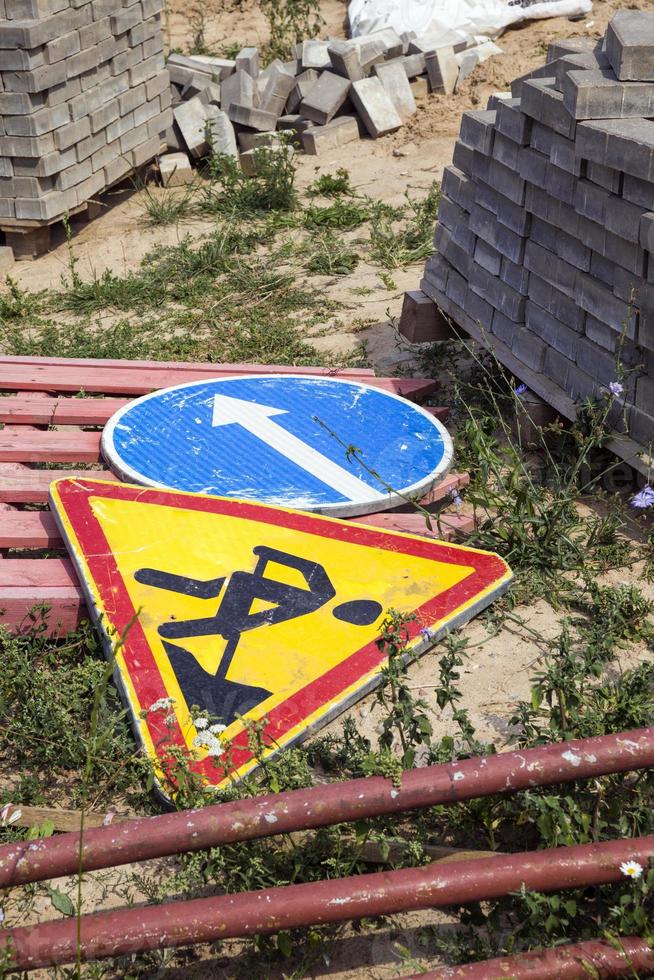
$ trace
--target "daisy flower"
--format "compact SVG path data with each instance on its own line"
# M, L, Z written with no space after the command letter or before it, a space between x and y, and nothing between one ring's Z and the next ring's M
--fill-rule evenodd
M633 860L629 860L620 864L620 869L621 873L628 877L635 878L635 879L640 878L643 872L642 866L637 862Z

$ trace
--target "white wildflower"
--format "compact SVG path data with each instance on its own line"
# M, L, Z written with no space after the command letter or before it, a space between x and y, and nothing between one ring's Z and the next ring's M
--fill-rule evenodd
M642 866L637 862L633 860L630 860L625 862L621 863L620 868L621 873L628 877L636 878L640 878L643 872Z
M213 734L219 734L225 731L227 726L223 724L215 724L209 727L209 732Z
M194 724L195 728L199 731L207 728L208 724L208 719L205 717L199 717L194 720Z
M167 710L173 707L176 703L174 698L170 697L161 698L150 705L149 711L153 712L161 710Z

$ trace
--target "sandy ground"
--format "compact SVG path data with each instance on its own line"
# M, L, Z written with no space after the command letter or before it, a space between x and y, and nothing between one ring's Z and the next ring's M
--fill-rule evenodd
M507 32L499 41L504 53L478 67L454 97L432 96L420 103L417 115L398 133L377 142L365 139L318 158L298 157L298 183L305 188L319 173L347 167L357 188L393 204L402 203L406 191L421 197L450 161L463 110L484 107L491 92L509 89L510 80L542 62L545 43L551 39L582 35L599 36L619 3L600 0L587 20L573 23L563 19L535 22ZM364 341L372 364L381 372L391 370L408 357L397 349L390 320L399 314L403 291L419 287L420 265L392 272L395 288L390 289L380 280L378 270L362 262L353 275L341 279L309 280L310 286L345 305L336 318L313 330L315 347L334 354L335 361ZM509 736L508 721L517 700L528 696L530 679L542 649L523 632L506 628L490 639L480 619L464 628L474 652L460 680L465 702L481 738L493 739L500 748ZM197 221L174 228L149 228L144 222L140 193L118 193L112 207L91 224L81 226L73 239L81 275L101 274L106 267L118 272L134 269L155 244L175 242L188 233L194 236L207 233L212 223ZM305 974L341 980L366 977L382 980L412 972L412 965L402 967L393 944L399 942L420 959L419 930L428 923L446 927L447 916L423 913L398 917L396 923L359 934L349 929L330 947L328 960ZM251 46L266 40L265 25L257 6L247 1L232 12L220 12L210 0L204 7L206 38L213 46L237 42ZM18 264L12 274L21 285L34 289L58 285L67 263L67 250L63 242L49 254L32 263ZM166 968L169 957L164 956L161 970L152 974L172 980L237 977L236 965L222 958ZM189 17L195 8L184 0L171 0L166 30L170 47L186 48L190 40ZM529 625L545 636L554 636L560 626L555 612L544 602L519 611ZM416 695L428 696L436 681L437 656L429 653L410 669ZM326 33L344 34L346 4L329 0L322 5ZM373 733L377 722L368 697L350 710L362 732ZM87 891L91 907L104 901L106 878ZM434 719L436 734L446 734L451 727L447 715ZM608 576L607 581L636 580L636 570ZM48 902L38 905L42 914L53 915ZM636 661L642 655L636 650L624 663ZM654 588L638 585L654 600ZM265 975L283 977L283 970ZM372 291L361 296L362 286ZM340 729L340 719L330 727ZM153 875L164 869L150 868Z

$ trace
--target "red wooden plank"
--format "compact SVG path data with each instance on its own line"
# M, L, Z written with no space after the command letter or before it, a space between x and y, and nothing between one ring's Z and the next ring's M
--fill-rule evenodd
M41 587L27 588L3 588L0 592L0 625L7 626L14 634L28 634L41 627L44 622L47 627L44 634L64 636L77 628L81 621L89 618L83 599L74 587L45 589ZM44 615L39 610L45 603L49 608ZM12 564L11 560L0 562L1 566Z
M0 548L63 548L64 544L54 517L49 511L23 511L9 510L0 512Z
M45 558L41 559L25 558L11 558L0 563L0 597L6 588L41 588L45 589L58 588L75 588L81 594L78 584L77 576L71 561L67 558Z
M371 526L444 540L450 540L454 535L470 533L474 528L474 520L471 516L448 512L432 518L432 531L427 528L424 516L415 513L409 514L391 514L387 512L356 518L357 521Z
M16 391L43 390L49 391L102 393L112 395L142 395L163 387L220 376L227 377L239 374L239 370L226 369L220 374L216 371L194 368L190 370L168 369L160 371L145 368L135 371L102 367L85 367L82 372L78 366L51 366L36 364L6 364L0 358L0 389ZM437 389L436 383L429 379L403 378L379 378L366 376L359 379L374 387L413 399L425 397ZM310 375L312 371L299 368L296 373Z
M57 479L83 477L117 482L114 474L110 471L105 470L45 469L31 469L20 464L0 463L0 501L11 503L45 503L48 498L48 490L51 482Z
M245 363L173 362L145 360L43 357L35 356L5 355L0 358L0 364L35 364L49 366L72 366L79 367L96 366L132 370L138 370L144 368L156 370L176 369L182 371L198 369L206 369L211 376L227 373L249 374L270 373L283 374L287 373L310 374L349 377L371 377L375 375L374 369L361 367L347 368L331 368L312 366L272 365Z
M100 432L87 432L78 430L60 431L49 431L31 430L30 427L12 426L10 430L0 430L0 462L72 462L76 463L97 462L100 458Z
M0 397L0 422L6 424L75 425L102 426L117 411L129 402L129 398L95 398L51 397L46 400L33 401L29 398L30 392L24 392L20 395Z

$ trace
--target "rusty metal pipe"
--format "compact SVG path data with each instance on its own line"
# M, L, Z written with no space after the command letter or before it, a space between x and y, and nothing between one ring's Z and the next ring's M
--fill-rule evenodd
M357 876L202 899L86 915L80 918L80 959L89 960L279 931L288 929L341 922L347 920L500 898L522 887L547 891L615 882L621 880L620 863L633 858L645 865L654 855L654 836L524 853L516 855ZM29 927L19 927L0 934L0 950L11 948L14 969L28 970L73 962L77 955L77 921L71 918Z
M636 937L621 937L619 949L605 940L594 940L453 967L446 967L403 978L403 980L506 980L509 976L513 980L589 980L589 978L646 977L654 975L654 951L646 940Z
M85 830L83 839L82 866L87 871L295 831L304 830L440 804L450 804L474 798L654 766L654 727L639 730L511 752L404 772L399 787L381 776L352 780L210 806L206 808L137 819L104 828ZM0 888L78 873L79 833L70 833L42 840L0 846Z

